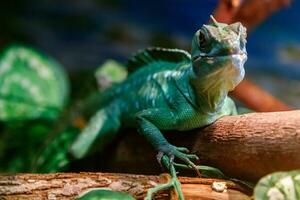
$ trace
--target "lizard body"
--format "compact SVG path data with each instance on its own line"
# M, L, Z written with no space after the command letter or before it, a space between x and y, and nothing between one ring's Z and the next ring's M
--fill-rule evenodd
M213 21L210 25L205 25L197 31L193 39L191 55L183 50L158 48L152 48L141 51L129 60L128 67L131 72L128 78L104 91L97 102L100 109L92 117L86 127L72 146L71 151L75 157L82 158L96 139L99 141L96 148L103 148L105 144L113 139L121 127L136 127L140 133L147 139L160 154L168 156L172 161L174 157L181 160L191 167L196 168L192 160L198 157L188 153L187 148L172 146L163 136L160 130L177 130L184 131L209 125L222 116L236 114L236 109L234 103L227 95L244 77L244 70L243 65L247 58L245 46L246 29L239 23L229 25Z

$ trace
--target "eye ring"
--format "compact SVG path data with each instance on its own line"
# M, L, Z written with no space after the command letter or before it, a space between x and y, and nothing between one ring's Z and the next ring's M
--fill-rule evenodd
M206 42L206 38L204 33L202 32L200 32L199 35L198 39L199 43L200 48L201 47L204 47Z

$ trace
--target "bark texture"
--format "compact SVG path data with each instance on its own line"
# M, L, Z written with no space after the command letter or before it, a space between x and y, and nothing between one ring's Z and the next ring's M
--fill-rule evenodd
M165 134L170 143L179 146L186 146L200 157L200 164L213 166L219 168L227 175L245 180L255 181L267 174L276 171L298 169L300 168L300 158L299 154L300 148L300 110L293 111L262 113L254 113L236 116L227 116L220 119L213 124L207 127L187 132L176 132L172 131ZM104 161L99 164L103 170L111 170L115 172L148 173L159 173L161 170L155 159L155 152L142 136L133 131L129 131L129 134L124 134L120 140L109 147L105 154L99 159ZM187 171L182 173L188 174Z
M114 191L120 191L129 193L138 199L142 199L145 196L148 189L160 183L166 182L170 177L166 174L159 176L151 176L127 174L95 173L57 173L55 174L21 174L0 176L0 199L10 200L21 199L73 199L82 193L94 188L107 188ZM184 194L186 199L190 199L231 200L250 199L245 190L233 182L215 179L206 179L196 178L180 177ZM177 199L173 191L162 191L155 196L155 199ZM225 182L228 189L222 192L217 192L212 189L213 182Z

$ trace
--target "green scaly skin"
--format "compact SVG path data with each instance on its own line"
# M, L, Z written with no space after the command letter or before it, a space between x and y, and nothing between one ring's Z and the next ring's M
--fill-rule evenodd
M193 162L198 156L189 153L188 149L171 145L162 134L161 130L174 130L185 131L209 125L222 116L236 114L236 108L233 101L227 96L229 91L233 90L244 77L244 70L243 66L247 58L245 46L246 42L246 30L239 22L229 25L216 22L212 17L212 23L204 26L195 33L192 43L192 50L191 55L184 51L175 49L152 48L140 52L129 60L128 67L134 69L126 80L107 89L97 101L100 108L72 146L71 151L76 158L82 158L97 138L97 148L102 148L116 136L120 127L136 127L141 135L145 137L158 152L158 159L167 156L169 160L169 164L162 162L172 175L171 185L158 186L158 190L168 188L172 186L176 189L180 199L184 199L174 169L173 158L181 160L188 166L197 170L197 166ZM151 199L152 195L157 189L148 192L147 199Z

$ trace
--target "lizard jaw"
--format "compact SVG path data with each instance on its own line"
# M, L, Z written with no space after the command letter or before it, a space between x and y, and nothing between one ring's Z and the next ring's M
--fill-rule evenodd
M208 54L203 55L205 54L201 55L202 54L193 57L192 60L192 61L196 61L200 59L213 59L218 58L225 57L240 56L241 58L246 60L247 58L247 52L242 51L242 52L235 53L226 55L206 55Z

